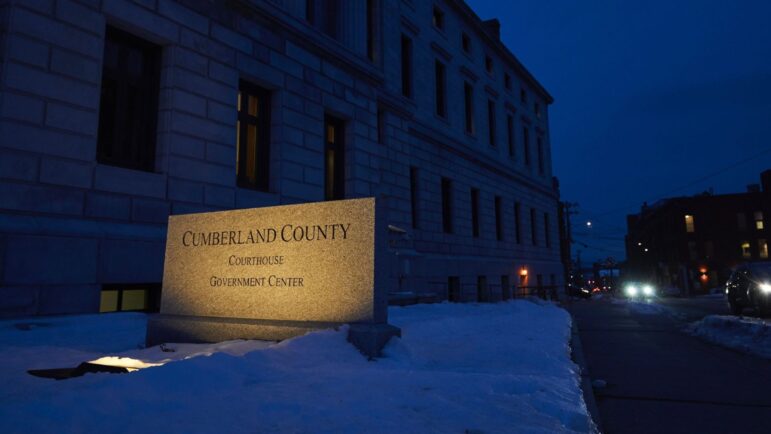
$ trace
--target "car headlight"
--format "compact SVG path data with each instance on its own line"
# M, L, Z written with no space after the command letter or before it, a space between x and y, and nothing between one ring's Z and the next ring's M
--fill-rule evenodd
M654 294L654 290L652 286L650 285L646 285L642 287L642 291L645 296L653 296Z
M630 285L625 288L625 290L626 294L631 297L633 297L637 296L638 292L638 291L637 287L633 285Z
M771 283L765 282L758 285L761 292L767 294L771 293Z

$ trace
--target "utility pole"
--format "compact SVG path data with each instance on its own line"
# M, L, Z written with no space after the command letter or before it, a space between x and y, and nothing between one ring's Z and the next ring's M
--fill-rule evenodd
M565 201L560 203L560 208L562 216L564 228L563 241L565 243L562 254L565 271L565 283L568 284L570 279L572 266L572 245L573 243L571 221L571 215L575 215L578 214L577 207L578 209L578 203L573 203Z

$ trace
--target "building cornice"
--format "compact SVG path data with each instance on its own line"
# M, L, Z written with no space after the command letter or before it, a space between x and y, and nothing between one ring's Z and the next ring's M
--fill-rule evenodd
M523 77L528 84L532 86L537 93L549 104L553 103L554 99L545 88L501 41L490 33L476 13L468 6L464 0L447 0L445 1L466 19L467 23L471 25L485 40L488 46L492 48L505 60L509 63L511 67Z

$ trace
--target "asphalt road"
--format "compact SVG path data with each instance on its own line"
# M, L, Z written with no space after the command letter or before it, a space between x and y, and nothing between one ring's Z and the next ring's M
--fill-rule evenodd
M647 314L606 298L599 300L573 301L569 308L577 324L589 373L593 380L605 380L606 386L594 390L603 432L610 434L631 433L771 433L771 361L752 356L711 344L682 332L684 326L709 314L728 314L722 299L661 299Z

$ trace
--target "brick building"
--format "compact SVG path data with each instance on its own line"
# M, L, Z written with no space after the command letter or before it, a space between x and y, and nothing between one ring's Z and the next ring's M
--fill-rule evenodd
M455 300L495 299L507 296L511 287L562 283L557 213L559 193L552 175L548 120L549 94L499 40L497 20L481 21L462 0L230 0L217 2L201 0L0 0L0 314L5 315L72 313L151 308L161 284L166 220L172 214L373 196L386 201L389 214L393 297L448 297Z
M746 193L716 195L708 194L666 199L649 206L643 206L640 214L627 216L628 233L626 237L627 264L625 272L633 278L654 279L659 286L674 286L686 293L702 293L710 289L724 285L733 267L742 262L768 261L771 238L771 169L761 173L761 186L751 185Z

